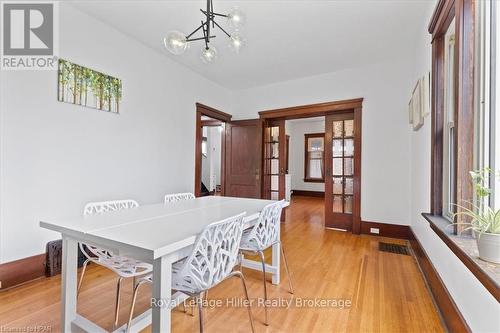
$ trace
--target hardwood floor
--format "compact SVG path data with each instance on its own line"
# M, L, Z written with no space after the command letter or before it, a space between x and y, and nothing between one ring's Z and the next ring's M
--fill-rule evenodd
M293 197L292 203L286 214L286 221L282 226L282 236L289 261L295 292L294 296L288 293L288 284L283 269L281 286L268 285L269 298L276 302L280 300L291 301L293 305L269 309L270 326L263 325L264 309L256 305L252 308L257 332L444 332L439 316L413 257L378 251L378 240L400 243L405 241L369 236L356 236L349 233L323 229L323 198ZM0 294L0 331L25 327L47 326L54 332L60 332L60 276L41 279ZM112 325L116 284L116 277L104 268L89 265L78 303L78 312L103 327L110 329ZM225 306L218 308L205 308L205 328L207 332L249 332L250 328L246 308ZM209 303L219 300L225 305L227 300L243 299L240 282L236 279L226 281L209 292ZM198 319L177 310L173 312L173 332L198 332ZM244 270L251 298L261 298L264 290L259 272ZM123 287L120 324L124 323L128 313L132 290L132 282L127 280ZM300 307L300 301L313 299L343 301L345 306L329 307ZM147 285L140 294L136 314L147 309L150 290ZM144 332L151 332L150 326ZM353 305L347 306L348 300Z

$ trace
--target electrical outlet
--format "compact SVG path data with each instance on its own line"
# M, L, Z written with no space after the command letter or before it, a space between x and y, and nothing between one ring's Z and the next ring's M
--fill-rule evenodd
M0 290L2 287L2 281L0 279Z
M370 228L370 233L375 234L379 234L380 232L379 233L379 228Z

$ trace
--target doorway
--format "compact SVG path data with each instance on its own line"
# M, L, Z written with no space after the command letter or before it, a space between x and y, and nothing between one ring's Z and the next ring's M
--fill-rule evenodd
M230 121L232 116L228 114L197 102L196 105L195 162L195 174L194 193L196 197L208 195L225 195L225 160L226 156L225 149L226 125Z
M219 120L206 116L202 116L201 122L202 128L201 157L201 183L200 196L217 195L222 195L222 175L221 170L222 162L222 155L223 133L225 129L225 123Z
M305 163L310 160L309 178L316 178L323 174L324 190L325 227L350 231L355 234L359 234L361 227L360 209L361 205L361 124L362 98L350 100L316 104L266 111L259 112L260 118L264 121L263 162L264 166L263 189L264 198L284 200L286 194L285 159L280 157L285 156L286 138L285 120L319 117L323 116L325 120L325 129L323 143L323 152L312 151L306 156ZM322 153L324 157L323 167L317 160ZM310 140L314 143L318 139L312 135ZM317 148L313 143L313 151Z

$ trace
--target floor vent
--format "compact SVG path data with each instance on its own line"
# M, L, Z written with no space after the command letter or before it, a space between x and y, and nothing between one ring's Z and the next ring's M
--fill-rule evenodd
M410 255L408 248L406 245L397 244L389 243L379 242L379 251L381 251L393 253L397 254Z

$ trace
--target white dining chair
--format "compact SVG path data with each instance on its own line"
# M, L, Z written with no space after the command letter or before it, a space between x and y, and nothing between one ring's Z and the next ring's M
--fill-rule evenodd
M293 295L293 287L289 272L287 259L279 237L280 233L280 220L282 209L284 204L284 200L270 204L263 208L259 216L258 222L251 228L244 231L240 245L240 271L244 252L250 252L253 254L259 254L262 265L265 305L265 325L268 325L267 291L266 280L266 276L264 250L276 244L279 245L284 260L290 291Z
M198 306L200 332L203 333L203 316L202 297L205 292L227 279L235 276L241 279L247 303L247 309L252 331L254 333L254 327L249 298L245 279L240 270L233 270L238 261L239 246L243 230L243 219L246 213L243 213L224 220L212 223L205 227L201 233L197 238L190 256L177 262L172 265L172 289L183 293L190 297L194 297ZM152 283L152 274L145 277L140 278L134 290L127 328L127 332L129 332L133 315L138 290L141 285L145 283Z
M77 292L79 294L82 284L86 268L89 262L100 265L109 269L118 275L115 309L115 315L113 325L113 329L117 327L120 304L121 286L123 278L134 277L134 286L135 288L136 278L151 273L153 269L152 265L127 257L116 255L107 250L81 243L79 243L80 250L82 251L86 258L83 265L80 280L78 285ZM113 211L135 208L140 205L134 200L115 200L117 201L94 202L86 204L84 208L84 215L93 215Z
M165 195L164 199L164 203L168 203L185 200L195 199L195 196L191 193L187 192L185 193L179 193L169 194Z

